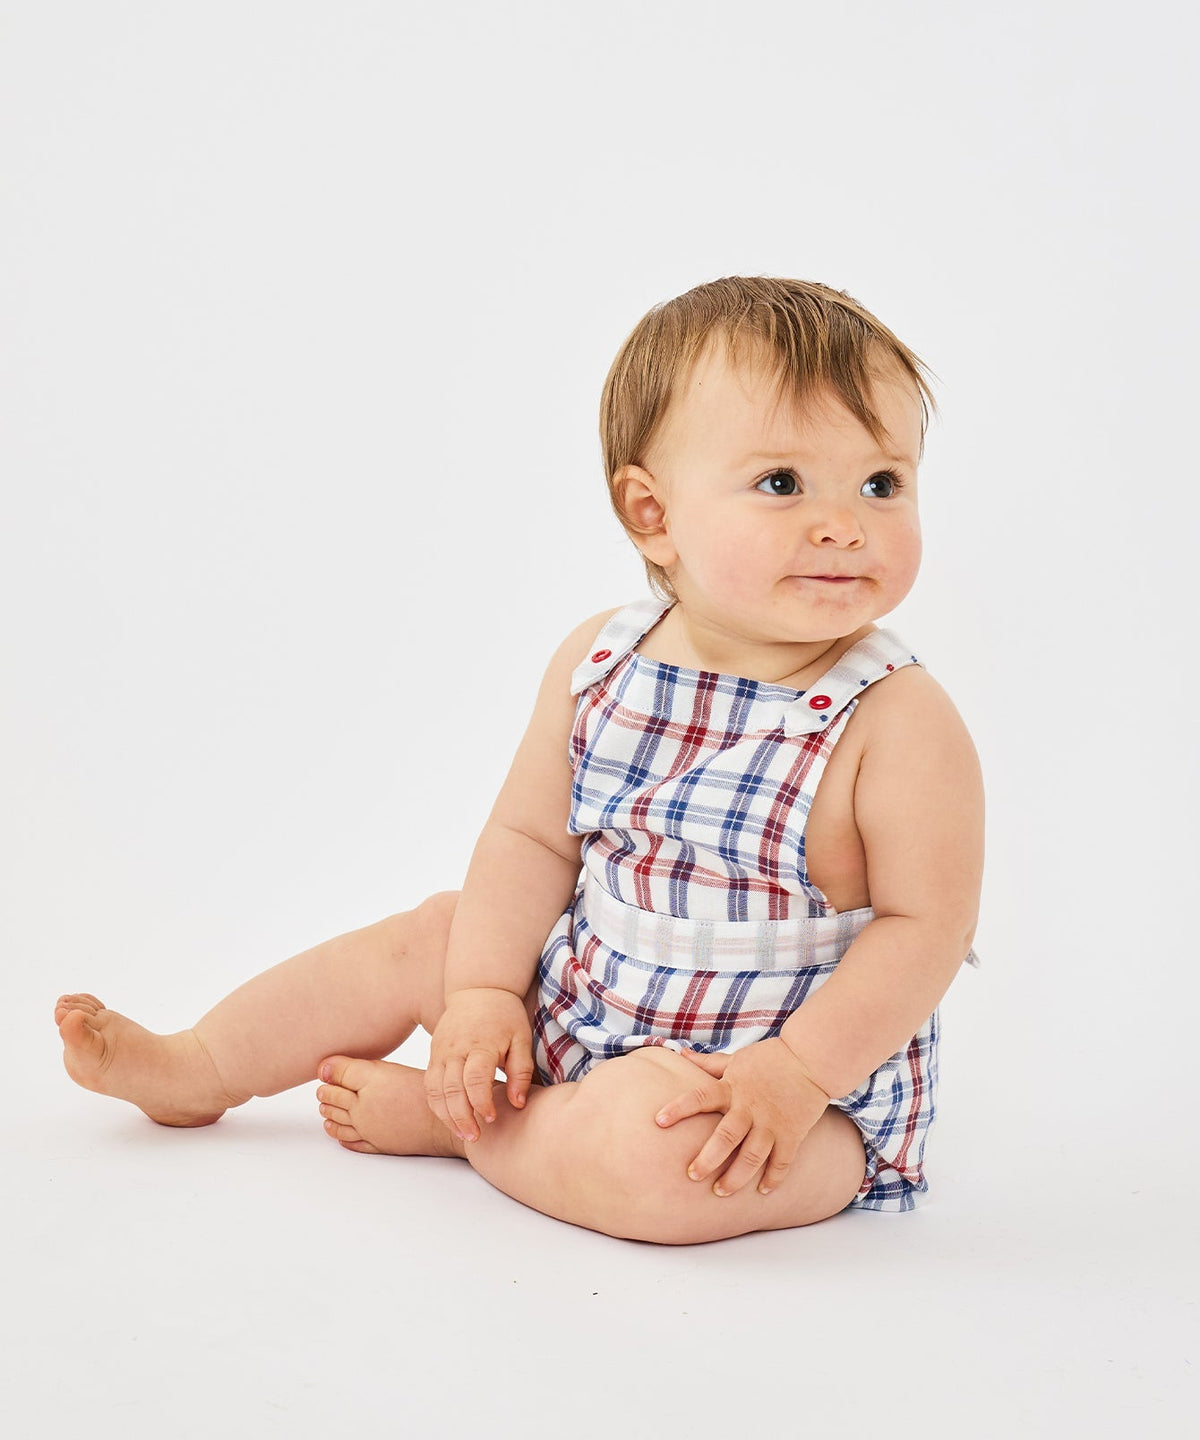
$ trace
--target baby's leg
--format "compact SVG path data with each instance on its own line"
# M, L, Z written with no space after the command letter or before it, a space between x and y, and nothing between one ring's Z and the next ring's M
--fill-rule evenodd
M759 1195L754 1182L730 1197L715 1197L710 1180L691 1182L685 1171L717 1123L717 1116L697 1116L663 1131L653 1119L660 1107L696 1081L689 1061L661 1048L648 1048L598 1066L581 1082L533 1088L522 1111L512 1109L499 1082L495 1089L497 1118L474 1143L460 1140L434 1118L424 1100L423 1073L403 1066L332 1056L318 1094L327 1131L347 1148L361 1152L463 1156L490 1184L547 1215L615 1236L675 1244L709 1241L758 1230L800 1226L824 1219L844 1208L859 1189L865 1169L865 1153L856 1127L840 1112L829 1109L805 1139L786 1179L768 1196Z
M376 1057L391 1053L420 1024L432 1031L444 1007L444 963L447 937L456 895L434 895L420 907L318 945L255 977L219 1003L191 1029L167 1036L153 1034L87 994L61 997L54 1013L64 1044L64 1062L73 1079L86 1088L130 1101L160 1123L187 1127L213 1123L227 1108L316 1079L318 1062L335 1050Z
M525 1112L512 1110L497 1087L497 1119L476 1142L464 1145L466 1157L477 1171L504 1192L546 1214L614 1236L673 1244L705 1242L759 1230L800 1226L824 1219L844 1209L860 1188L865 1168L865 1153L856 1126L838 1110L827 1110L805 1139L784 1181L769 1196L758 1194L757 1178L736 1194L721 1199L712 1192L715 1177L697 1183L687 1177L686 1168L712 1132L719 1116L700 1115L664 1130L654 1122L658 1110L695 1081L694 1067L685 1058L661 1048L647 1048L597 1066L582 1082L532 1090Z
M581 1082L532 1090L525 1112L512 1110L497 1087L497 1119L476 1142L464 1145L466 1158L484 1178L518 1200L555 1217L615 1236L673 1244L705 1242L759 1230L796 1227L827 1218L843 1209L859 1190L865 1170L865 1153L856 1126L838 1110L827 1110L805 1139L785 1180L768 1196L757 1193L757 1178L736 1194L721 1199L712 1192L713 1179L692 1182L685 1171L715 1127L719 1116L700 1115L664 1130L654 1120L659 1108L696 1081L692 1063L668 1050L650 1047L599 1065Z

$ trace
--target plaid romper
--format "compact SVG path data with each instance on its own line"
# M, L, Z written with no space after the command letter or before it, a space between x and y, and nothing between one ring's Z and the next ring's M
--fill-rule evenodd
M647 1045L727 1051L776 1035L791 1013L827 978L874 913L869 908L837 913L809 878L805 860L805 824L821 774L863 688L917 660L891 631L877 630L847 651L809 692L643 659L634 648L670 606L649 598L622 609L607 623L571 679L577 707L570 749L573 778L570 832L582 836L582 875L575 897L548 939L539 962L534 1055L542 1083L580 1080L595 1063ZM907 1045L852 1093L832 1101L859 1127L868 1158L864 1183L851 1205L873 1210L909 1211L928 1188L922 1169L925 1140L936 1110L938 1016L936 1011Z

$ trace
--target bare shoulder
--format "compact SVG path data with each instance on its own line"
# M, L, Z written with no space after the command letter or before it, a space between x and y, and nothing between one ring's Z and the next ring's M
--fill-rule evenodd
M965 723L945 689L922 668L912 665L871 686L861 697L850 727L855 733L858 767L855 808L860 814L869 795L890 796L896 802L912 805L916 794L970 808L982 805L982 780L977 752Z
M957 737L971 743L966 727L952 700L939 682L920 666L910 665L872 685L860 696L854 719L856 728L865 740L873 736L883 738L894 734L898 727L906 736L928 735L936 741Z
M621 607L615 607L595 615L577 625L556 648L547 666L539 689L533 720L534 728L547 728L556 733L569 728L574 719L575 701L570 692L572 673L589 652L593 642L603 627Z
M554 652L547 669L547 679L557 683L564 675L567 679L588 653L595 638L612 617L623 607L617 606L601 612L580 623L567 635Z
M583 621L568 634L554 652L542 680L533 712L492 815L499 823L533 837L560 853L577 859L577 849L563 849L566 818L569 813L571 776L568 743L575 718L576 702L570 692L570 678L604 624L621 608L615 607Z

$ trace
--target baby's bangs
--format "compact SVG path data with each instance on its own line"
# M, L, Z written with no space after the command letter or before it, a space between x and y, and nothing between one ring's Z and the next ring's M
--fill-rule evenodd
M827 291L825 295L787 293L751 302L722 329L731 363L759 370L774 379L776 403L789 402L802 409L821 391L831 391L877 442L883 445L889 437L874 405L874 385L881 378L906 380L914 386L922 407L922 437L934 402L917 357L856 305L849 297Z

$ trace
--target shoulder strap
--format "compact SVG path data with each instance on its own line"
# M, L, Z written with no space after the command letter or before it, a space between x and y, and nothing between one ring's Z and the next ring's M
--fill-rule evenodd
M603 678L628 654L671 607L672 602L650 597L632 603L621 609L609 619L589 647L589 655L573 671L571 682L571 695L577 695Z
M812 686L787 707L783 722L785 734L789 737L821 731L839 713L854 702L866 687L903 667L920 662L894 632L880 628L852 647Z

